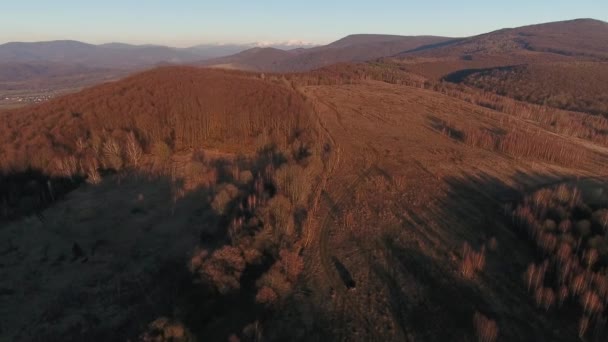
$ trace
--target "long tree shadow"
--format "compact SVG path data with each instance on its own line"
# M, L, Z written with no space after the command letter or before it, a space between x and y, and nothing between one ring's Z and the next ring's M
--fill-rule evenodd
M29 169L22 171L18 171L6 173L0 173L0 223L13 220L30 215L35 214L42 219L42 211L57 201L61 200L65 195L79 187L83 182L85 178L79 176L69 177L61 177L49 175L40 170L34 169Z
M408 214L396 215L403 221L397 229L385 229L377 249L383 253L382 261L371 262L370 268L386 288L390 312L405 336L427 341L472 340L477 339L472 317L478 312L496 322L500 330L499 340L569 341L577 338L576 320L562 310L546 311L537 307L521 280L529 263L535 260L536 254L530 243L512 225L510 210L524 195L543 187L577 180L577 176L565 174L516 172L507 180L483 173L446 178L444 194L423 214L410 210L406 204L402 209ZM465 241L476 251L485 250L485 267L472 277L464 277L460 271ZM430 226L429 217L434 221Z
M428 284L429 298L441 304L444 310L451 314L444 316L448 330L465 334L461 327L472 329L472 316L476 310L497 321L502 339L510 340L568 341L576 338L576 320L572 320L558 312L547 312L538 309L522 284L521 278L529 263L535 260L535 252L531 245L512 224L510 210L523 196L543 187L578 180L575 175L541 172L536 173L516 172L507 180L483 173L444 179L447 186L444 196L439 199L432 215L441 229L445 245L452 249L458 260L462 260L462 245L466 242L475 250L486 249L485 267L470 281L440 273L445 267L416 250L395 248L393 253L404 269L412 273L423 283ZM459 323L452 325L450 318Z
M326 323L323 312L300 296L287 297L283 302L301 306L302 310L294 310L284 304L271 308L256 302L257 279L273 265L277 256L264 250L259 261L246 266L238 279L239 288L224 295L187 269L195 247L206 249L210 254L237 239L248 239L264 222L248 225L239 236L229 233L230 223L239 218L252 218L250 194L255 193L262 198L271 198L277 191L270 179L258 176L265 170L278 168L287 159L271 148L260 152L255 158L237 160L239 170L249 170L254 177L237 178L228 171L235 161L217 160L208 163L223 184L204 184L181 194L176 191L185 180L133 171L106 177L101 184L78 187L82 182L69 181L65 191L51 201L47 186L50 180L55 190L63 183L41 173L29 171L23 175L10 175L2 179L3 198L11 214L5 216L13 219L1 233L0 255L2 259L0 267L5 277L0 282L0 298L7 314L25 319L18 321L0 313L0 332L19 339L39 341L80 341L137 340L151 322L162 316L178 322L198 340L225 340L232 334L254 341L263 335L266 339L283 340L299 329L299 340L327 340ZM227 199L220 212L211 203L227 183L239 190L237 195ZM281 324L263 332L267 319ZM32 220L28 216L39 211L45 220ZM36 204L18 212L12 208L23 208L27 201ZM291 318L277 319L283 312L290 312ZM16 279L24 279L19 288L15 287ZM251 324L257 326L244 333L244 328ZM40 198L38 202L30 201L29 197ZM32 240L25 233L38 235ZM296 213L301 221L305 213Z
M388 267L377 265L373 266L374 273L383 280L389 291L389 297L390 309L403 331L422 340L429 341L465 340L472 339L471 318L476 311L480 311L492 316L491 306L487 304L481 293L461 278L454 277L442 267L438 266L437 261L427 256L418 249L398 245L391 236L386 235L382 240L382 245L388 256ZM412 298L406 289L410 286L418 286L411 283L403 287L399 280L405 277L422 286L416 291L421 291L422 298Z

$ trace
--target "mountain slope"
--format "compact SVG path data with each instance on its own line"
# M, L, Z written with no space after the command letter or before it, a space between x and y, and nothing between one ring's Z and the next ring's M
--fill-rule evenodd
M402 53L398 57L418 56L439 57L459 57L463 56L474 57L489 55L505 54L525 56L526 54L547 53L562 56L576 57L594 59L608 59L608 23L591 19L577 19L568 21L554 22L514 28L503 29L457 41L440 47L426 49L419 51Z
M198 55L188 51L184 51L162 46L139 46L120 44L93 45L75 41L52 41L48 42L26 43L17 42L0 45L0 62L52 62L68 64L74 63L97 67L127 68L150 65L165 61L176 63L200 59Z
M301 49L289 51L252 50L232 56L212 60L201 63L203 65L221 67L228 67L248 70L281 72L304 71L342 62L359 62L393 55L401 52L418 48L424 46L445 42L452 38L425 36L414 37L387 35L351 35L328 45L307 49Z
M107 71L107 69L86 67L86 66L77 64L71 65L56 63L33 62L29 63L0 63L0 79L4 82L8 82L25 81L42 78L62 76L68 76L94 72L98 72Z
M500 30L477 36L405 52L394 57L384 59L385 63L396 64L403 69L436 80L444 80L454 83L462 83L496 93L537 104L543 104L562 109L575 110L593 114L607 114L604 95L608 89L608 23L591 19L569 20Z
M111 43L96 45L66 40L62 41L32 42L34 43L13 42L0 45L0 63L17 62L21 63L46 62L70 64L75 63L84 64L90 67L107 67L118 68L148 66L163 62L174 63L182 63L231 55L252 48L256 44L208 44L198 45L186 48L176 48L158 45L135 45L120 43Z
M21 63L13 62L11 63L0 63L0 91L8 93L26 94L30 92L37 93L54 94L63 90L69 91L86 86L90 86L104 81L113 80L126 75L126 71L116 69L89 67L79 64L67 64L48 62L37 62Z
M247 70L256 71L278 70L285 61L299 53L298 51L289 51L273 48L263 48L257 47L235 54L235 55L213 59L203 62L202 65L210 66L218 68Z

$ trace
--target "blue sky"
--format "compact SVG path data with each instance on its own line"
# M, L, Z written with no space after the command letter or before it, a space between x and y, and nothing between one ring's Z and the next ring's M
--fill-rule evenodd
M0 0L0 43L10 41L35 41L61 39L72 39L95 43L118 41L132 43L154 43L178 46L186 46L200 43L221 42L225 43L300 40L317 43L326 43L353 33L379 33L409 35L425 34L451 36L468 36L506 27L513 27L536 23L587 17L608 21L608 0L553 0L449 1L440 0L430 1L377 0L373 1L341 0L217 0L213 1L199 0L106 0L102 1L74 0Z

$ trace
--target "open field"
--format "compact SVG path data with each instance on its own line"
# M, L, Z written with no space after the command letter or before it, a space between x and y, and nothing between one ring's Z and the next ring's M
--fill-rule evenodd
M500 129L500 114L453 101L430 91L373 83L349 86L307 87L302 91L314 100L322 120L336 144L339 155L322 196L322 208L316 216L318 243L310 252L311 282L325 290L317 292L319 302L328 303L329 310L336 312L335 330L347 339L374 340L472 340L470 326L474 312L478 311L498 321L502 338L509 340L570 340L576 336L576 326L561 325L561 330L551 330L556 321L542 316L526 298L518 277L530 252L501 218L502 205L515 199L520 192L562 179L601 173L605 165L599 155L591 157L586 168L565 168L532 160L518 159L457 143L433 129L433 120L438 119L458 123L476 124L495 129ZM466 242L478 248L493 238L499 243L496 251L488 253L486 270L472 279L465 279L460 272L462 244ZM344 269L357 287L349 290L344 281ZM546 132L546 139L563 139ZM529 123L521 122L522 130Z

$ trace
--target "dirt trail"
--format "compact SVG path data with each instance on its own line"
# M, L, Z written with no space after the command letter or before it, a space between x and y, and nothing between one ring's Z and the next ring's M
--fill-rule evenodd
M433 118L455 123L462 121L491 127L498 124L479 107L454 101L447 97L428 91L374 82L360 85L306 87L301 90L314 104L320 120L334 146L334 163L320 193L320 207L313 213L312 222L317 238L311 253L313 269L319 269L317 281L333 300L336 317L336 335L346 340L415 340L432 338L448 338L459 340L471 338L461 326L469 326L472 307L489 307L492 296L506 293L518 287L512 283L502 284L490 283L490 289L481 294L451 277L457 277L456 252L464 241L474 240L487 233L482 226L499 207L487 198L502 198L519 189L581 175L580 171L529 161L523 161L458 143L436 132L432 126ZM427 336L426 331L436 328L417 321L427 315L446 325L443 333ZM495 310L512 320L520 319L506 307L514 304L512 299L505 299L493 304ZM451 299L435 293L431 286L453 294L457 304L441 310L441 302ZM500 226L494 234L505 235L509 242L516 243L506 228ZM350 290L345 282L344 269L354 281L357 287ZM430 263L437 266L425 268L421 263ZM463 316L450 323L452 316ZM403 248L412 251L403 255ZM458 304L459 296L466 302ZM345 268L341 271L336 262Z
M383 338L396 338L400 340L406 339L406 332L397 328L397 333L388 335L374 330L375 320L357 303L357 299L351 296L332 260L336 255L332 251L331 237L336 219L338 219L345 203L350 201L359 188L377 177L382 177L393 183L393 176L415 177L421 179L435 177L424 167L423 163L411 157L416 152L417 144L411 142L422 141L428 132L418 132L407 137L407 143L400 145L398 153L406 157L387 167L399 169L399 175L386 170L383 160L390 151L380 149L386 146L390 146L404 135L402 130L394 126L397 117L389 117L377 112L371 112L358 108L338 109L335 103L331 101L331 95L326 94L322 88L304 89L307 96L314 99L317 110L338 152L333 172L329 176L329 181L323 194L321 210L316 213L315 218L319 225L318 237L318 261L325 279L338 298L339 305L344 305L364 331L360 332L366 339ZM384 141L378 142L377 133L385 132ZM413 150L404 152L403 147Z

